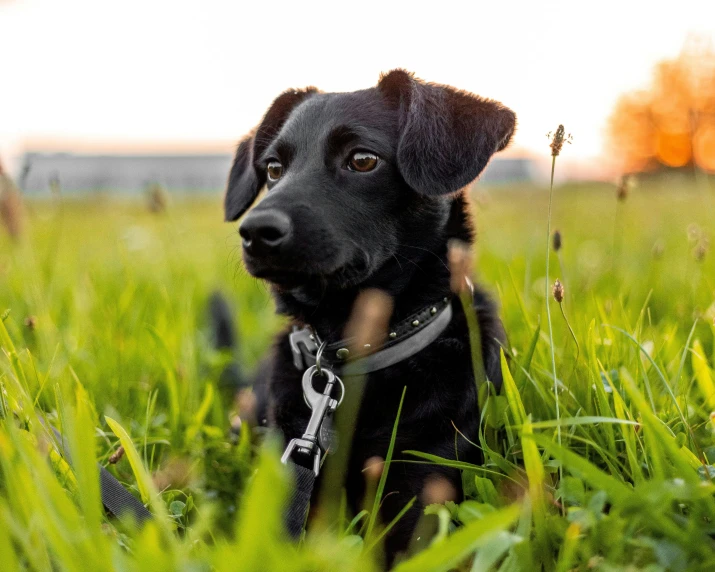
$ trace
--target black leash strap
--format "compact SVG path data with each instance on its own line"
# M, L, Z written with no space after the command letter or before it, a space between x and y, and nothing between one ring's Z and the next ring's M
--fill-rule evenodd
M305 371L302 378L303 395L307 405L312 411L310 419L302 437L291 439L282 455L281 462L292 468L295 478L295 488L287 506L285 516L286 527L291 537L297 539L303 529L315 482L320 470L320 463L330 446L320 437L327 417L335 411L342 401L345 391L342 381L329 369L321 366L321 357L326 344L324 343L318 348L315 358L316 363ZM326 382L322 392L316 391L312 384L313 377L324 377ZM339 387L341 391L338 400L332 397L333 387Z
M308 509L315 483L316 477L314 471L295 463L291 463L295 476L295 488L288 502L285 515L286 528L293 539L298 539L300 536L304 527Z
M141 502L137 499L108 471L105 468L98 464L100 471L100 490L102 503L105 509L115 517L120 517L127 514L131 514L139 525L143 525L147 521L151 519L152 515Z
M142 503L137 499L108 471L102 465L98 464L100 479L100 492L102 504L107 512L118 518L128 514L133 516L138 525L142 525L153 516ZM53 432L64 458L71 464L71 459L68 447L64 439L58 430L43 421L43 424Z

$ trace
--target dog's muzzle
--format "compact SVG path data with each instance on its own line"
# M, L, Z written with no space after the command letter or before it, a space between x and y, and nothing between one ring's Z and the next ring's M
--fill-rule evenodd
M289 216L281 211L274 209L266 210L254 209L244 220L239 228L239 233L242 238L244 250L254 256L259 256L273 253L290 242L292 235L292 222Z

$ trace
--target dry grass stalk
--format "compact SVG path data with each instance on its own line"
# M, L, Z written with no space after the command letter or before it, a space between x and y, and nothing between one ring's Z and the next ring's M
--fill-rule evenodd
M196 477L194 465L188 459L180 457L173 457L158 471L153 474L153 480L156 487L160 492L171 488L185 488L189 486L194 482Z
M558 157L565 143L571 144L572 140L571 134L566 135L565 129L563 124L560 124L555 132L547 134L547 137L551 138L550 146L552 153L552 157Z
M164 186L158 183L152 183L147 188L147 205L150 212L157 214L163 213L167 210L169 203L169 197L168 192Z
M552 294L555 300L559 305L563 318L567 326L577 348L576 359L577 361L580 354L580 346L574 331L571 326L566 316L563 304L565 293L565 288L559 279L556 279L552 287Z
M631 179L630 175L623 175L620 180L618 184L617 191L617 199L620 201L624 201L627 199L631 186Z
M450 288L456 294L460 294L467 290L472 269L472 255L468 244L459 240L454 239L449 241L448 250L448 261L451 275L450 282Z
M370 511L373 507L379 481L381 477L385 467L384 459L379 456L374 456L367 459L364 465L363 472L365 480L365 493L363 503L364 509Z
M551 140L550 146L552 158L550 180L547 223L545 269L546 274L545 289L545 302L549 336L553 380L554 386L553 386L556 409L556 416L558 422L561 418L555 355L554 345L553 330L548 294L549 283L551 234L552 210L556 158L560 153L565 142L571 144L572 140L570 133L567 137L563 123L559 125ZM557 441L560 446L562 442L561 433L561 426L557 425ZM559 468L559 478L563 478L563 470L561 466ZM551 138L551 132L546 136Z
M560 231L559 230L555 230L552 236L552 246L554 251L558 253L561 250L562 246L562 236Z
M389 323L393 308L392 298L382 290L374 289L368 289L361 292L356 299L345 332L345 337L354 341L351 349L352 355L364 353L366 349L376 349L383 343L388 332Z
M553 297L560 305L563 301L564 297L564 287L560 280L556 279L555 283L553 284L552 291Z
M255 426L258 424L257 413L257 398L252 388L242 388L236 393L235 400L235 406L238 413L230 418L232 430L239 432L242 422L247 422L251 426Z
M458 497L457 492L452 484L444 477L440 475L432 475L427 478L424 486L422 490L421 499L425 505L434 504L443 504L449 501L455 501Z
M454 239L448 243L448 259L450 274L450 288L459 298L466 316L469 332L472 363L478 395L480 410L484 408L484 393L480 391L487 379L482 352L481 334L477 315L473 302L471 276L473 258L469 245L461 241Z
M108 463L111 464L116 464L123 457L125 452L124 447L120 445L118 449L108 458Z
M345 337L351 340L350 353L354 355L379 348L386 337L393 308L392 298L386 292L376 289L368 289L361 292L356 299L344 333ZM324 465L322 480L313 526L317 530L327 528L337 516L340 503L341 493L348 465L350 446L340 446L327 460ZM349 362L343 372L343 378L350 376L350 381L346 385L348 396L337 410L335 416L335 428L342 442L349 444L352 439L364 391L365 377L362 371Z
M363 471L367 482L377 483L381 476L384 469L384 458L377 456L370 457L365 463Z
M19 240L24 230L24 207L21 194L12 180L4 171L0 163L0 219L9 236L14 240Z

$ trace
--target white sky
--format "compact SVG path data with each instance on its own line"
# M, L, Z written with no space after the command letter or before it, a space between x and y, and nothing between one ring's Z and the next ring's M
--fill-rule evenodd
M620 92L647 84L653 63L678 54L689 34L715 40L715 0L643 1L634 0L604 1L421 1L259 0L243 1L123 0L0 0L0 155L15 163L23 150L42 147L105 151L112 148L152 150L198 144L226 150L257 122L275 95L287 88L313 84L326 91L346 91L375 85L380 72L399 66L415 72L420 78L449 84L503 101L517 112L520 121L514 148L547 155L545 134L562 122L575 139L567 150L571 158L593 166L603 147L603 126Z

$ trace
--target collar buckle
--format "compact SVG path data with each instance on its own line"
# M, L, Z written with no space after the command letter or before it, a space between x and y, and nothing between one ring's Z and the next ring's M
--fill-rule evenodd
M315 336L309 326L304 326L302 329L297 326L293 326L293 330L289 335L289 341L293 357L293 363L298 370L304 370L309 366L304 361L302 346L309 355L316 355L318 348L318 344Z

